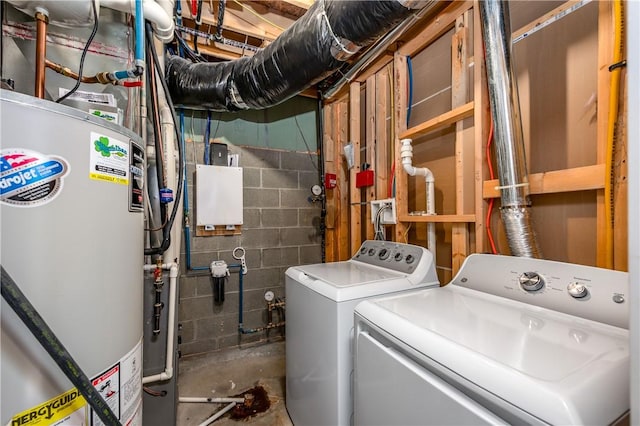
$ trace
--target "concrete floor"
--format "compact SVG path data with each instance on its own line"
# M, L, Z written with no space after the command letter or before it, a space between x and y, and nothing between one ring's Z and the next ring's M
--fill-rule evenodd
M292 426L285 407L285 342L276 342L240 349L231 349L208 354L181 358L179 365L178 388L181 397L227 397L237 395L256 386L262 386L267 392L271 405L267 411L242 420L232 420L228 412L211 424L217 426L238 426L242 424L277 426ZM178 403L177 426L195 426L199 425L227 404L197 403Z

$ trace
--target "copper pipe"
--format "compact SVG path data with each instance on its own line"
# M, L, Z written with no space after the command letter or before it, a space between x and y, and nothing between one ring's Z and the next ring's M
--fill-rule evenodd
M46 46L46 41L48 21L48 16L41 12L36 12L35 16L36 22L36 62L35 85L34 93L37 98L44 98L45 92L45 68Z
M45 66L50 69L60 74L78 81L79 75L71 70L69 68L51 61L45 58ZM81 81L82 83L95 84L99 83L106 84L111 83L108 79L102 78L105 73L101 73L94 76L82 76Z

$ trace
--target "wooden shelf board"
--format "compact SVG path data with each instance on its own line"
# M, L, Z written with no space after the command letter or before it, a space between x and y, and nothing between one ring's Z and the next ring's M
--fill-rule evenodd
M399 136L400 139L410 138L414 138L425 135L429 133L449 126L466 118L473 116L474 110L474 103L473 101L451 110L434 118L401 132Z
M604 164L598 164L596 165L539 173L529 175L530 190L529 194L539 194L556 193L589 190L595 190L604 188L605 169ZM483 186L483 198L495 198L500 197L500 191L496 188L499 184L497 179L484 181Z
M427 223L471 223L475 222L475 214L464 214L462 215L403 215L398 218L400 222Z

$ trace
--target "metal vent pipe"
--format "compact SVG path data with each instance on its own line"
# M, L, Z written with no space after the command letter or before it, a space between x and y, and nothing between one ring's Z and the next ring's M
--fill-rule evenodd
M316 0L306 13L267 47L258 51L254 56L221 63L192 63L176 56L167 57L166 78L175 104L201 107L216 111L230 111L267 108L287 100L326 77L339 68L363 47L371 44L411 15L412 10L424 8L431 1L425 0Z
M517 84L513 67L511 53L511 35L509 9L508 3L500 0L483 0L479 4L486 58L487 73L492 117L494 122L494 146L497 158L498 177L501 196L501 214L512 256L541 258L541 254L532 225L528 180Z

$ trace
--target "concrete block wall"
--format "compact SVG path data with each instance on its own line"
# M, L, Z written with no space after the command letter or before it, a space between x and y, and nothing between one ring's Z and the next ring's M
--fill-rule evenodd
M266 324L266 303L263 296L267 290L273 291L277 297L285 297L284 275L287 268L296 265L321 262L320 204L308 202L311 186L318 183L317 153L298 152L229 145L230 154L240 153L240 165L243 169L243 223L241 235L227 236L195 237L195 227L192 227L191 258L192 267L207 266L214 260L224 260L229 264L240 263L232 255L233 249L240 246L245 249L248 272L243 278L244 290L244 329L258 328ZM212 293L212 279L206 271L186 271L185 245L182 244L179 321L180 325L180 351L182 355L202 353L268 339L282 339L284 328L244 335L238 333L239 292L237 267L233 269L225 285L225 302L216 306ZM195 223L193 201L195 174L195 162L202 163L204 147L201 140L187 142L188 184L191 224ZM278 315L274 312L274 322L278 321Z

